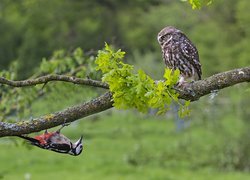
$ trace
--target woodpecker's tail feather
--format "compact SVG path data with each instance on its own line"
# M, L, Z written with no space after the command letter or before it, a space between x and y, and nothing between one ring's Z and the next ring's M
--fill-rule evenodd
M26 136L21 135L17 135L17 137L19 137L23 139L27 140L32 143L39 143L39 140Z

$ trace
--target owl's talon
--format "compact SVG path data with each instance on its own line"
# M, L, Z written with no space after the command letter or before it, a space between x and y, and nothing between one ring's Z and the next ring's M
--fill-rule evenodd
M191 89L187 89L187 91L191 96L195 97L196 93Z
M197 94L193 91L192 86L194 82L191 82L189 83L185 81L184 81L180 83L177 83L176 88L179 89L177 90L186 94L189 94L194 97L194 96Z

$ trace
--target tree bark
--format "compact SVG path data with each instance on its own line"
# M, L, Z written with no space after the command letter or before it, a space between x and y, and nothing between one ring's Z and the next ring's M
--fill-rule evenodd
M70 76L62 75L51 74L51 75L42 76L35 79L31 79L19 81L15 81L6 79L7 78L0 77L0 84L3 84L15 87L19 87L32 86L39 84L45 84L51 81L60 81L67 82L75 84L86 85L90 86L103 88L107 89L109 88L108 84L104 83L100 81L89 79L84 79Z
M246 82L250 82L250 66L246 67L232 70L216 74L203 80L197 81L196 81L192 84L191 85L191 89L194 93L186 92L181 92L181 89L179 98L187 100L195 101L199 99L201 97L211 93L212 92L216 90L219 90L240 83Z

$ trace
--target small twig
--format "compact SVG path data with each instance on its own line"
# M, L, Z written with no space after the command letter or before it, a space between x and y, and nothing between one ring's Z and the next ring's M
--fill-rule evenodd
M68 82L81 85L86 85L96 87L100 87L106 89L110 88L109 87L108 84L104 83L100 81L89 79L85 79L74 77L63 75L45 75L47 76L42 76L34 79L30 79L18 81L9 80L3 77L0 77L0 84L3 84L15 87L19 87L32 86L39 84L45 84L49 82L50 81L61 81Z
M45 82L42 87L41 90L43 90L45 86L46 86L48 82Z

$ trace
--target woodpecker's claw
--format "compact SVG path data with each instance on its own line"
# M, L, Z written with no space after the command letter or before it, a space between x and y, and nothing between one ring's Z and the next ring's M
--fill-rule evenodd
M57 133L61 133L60 132L65 126L69 126L71 124L69 123L64 122L62 125L63 126L56 131Z

